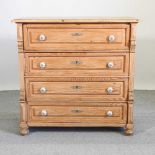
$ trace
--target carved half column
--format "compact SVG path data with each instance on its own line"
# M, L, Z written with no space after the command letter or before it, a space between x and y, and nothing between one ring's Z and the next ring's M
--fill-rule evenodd
M135 60L135 52L136 40L135 42L136 38L135 33L136 29L136 25L137 24L133 23L131 25L131 35L130 46L129 61L130 59L129 66L129 77L130 75L129 80L129 87L128 91L129 91L128 99L129 101L133 101L134 99L133 94L134 94L133 90L134 92L134 76Z
M133 120L133 111L134 95L134 72L135 62L134 64L135 60L135 55L136 39L136 35L135 37L136 31L135 33L136 29L136 23L131 23L131 33L130 46L129 61L130 59L129 68L129 82L128 97L128 101L127 110L128 108L127 124L125 128L125 133L126 135L130 135L133 134L133 127L134 129Z
M18 25L17 23L17 34L18 50L19 59L20 73L19 71L20 75L20 102L19 100L20 106L20 132L23 136L24 135L28 133L27 116L27 106L25 90L25 82L24 78L25 66L25 54L23 50L23 25L19 23Z

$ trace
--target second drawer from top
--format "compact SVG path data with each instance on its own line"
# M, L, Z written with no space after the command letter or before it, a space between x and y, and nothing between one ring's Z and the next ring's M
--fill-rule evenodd
M92 76L90 77L99 76L127 76L128 74L129 57L129 53L97 53L82 53L84 54L78 53L72 53L68 54L64 53L26 53L26 75L33 76L33 75L38 76L63 76L67 77L78 76L78 77L83 76Z

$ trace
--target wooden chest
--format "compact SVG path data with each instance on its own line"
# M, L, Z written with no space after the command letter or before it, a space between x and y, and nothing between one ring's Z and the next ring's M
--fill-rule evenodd
M135 43L135 30L138 20L133 18L109 18L103 19L16 19L13 21L17 23L18 45L20 68L20 109L21 113L20 118L20 133L23 135L27 134L29 127L47 126L54 127L111 127L123 127L126 134L129 135L133 133L133 90Z

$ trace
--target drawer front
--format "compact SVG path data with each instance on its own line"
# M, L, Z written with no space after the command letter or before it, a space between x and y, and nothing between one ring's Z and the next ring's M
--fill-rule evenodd
M40 106L29 105L29 122L33 122L48 123L125 123L126 121L126 113L127 108L126 104L114 104L110 106L109 107L108 104L105 106L56 106L38 105Z
M83 24L77 25L61 24L57 25L51 24L40 25L40 26L36 24L27 24L29 25L24 25L24 49L29 50L93 50L114 49L129 49L128 45L129 39L129 25L125 24L110 25L106 24L94 25L96 24L89 25Z
M34 79L34 81L31 79L27 81L27 94L28 100L47 100L60 101L64 100L69 101L69 100L84 101L88 99L93 101L114 100L126 100L127 94L127 80L113 81L100 81L98 82L94 81L84 82L86 81L74 82L69 82L71 81L64 82L60 81L54 82L56 81L50 81L50 77L47 82L46 78L39 79L41 80Z
M37 53L39 54L26 54L27 75L36 75L43 76L47 75L52 76L105 76L124 75L128 75L129 54L120 54L116 53L116 54L109 53L109 54L105 53L101 55L93 55L89 54L85 56L84 54L80 56L79 56L75 54L73 56L65 55L63 56L59 55L57 56L53 54Z

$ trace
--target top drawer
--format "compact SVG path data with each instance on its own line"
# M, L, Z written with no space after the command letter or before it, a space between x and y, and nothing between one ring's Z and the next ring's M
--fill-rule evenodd
M77 51L84 50L96 51L109 50L128 50L129 48L129 27L131 27L127 24L42 24L44 25L36 24L25 24L24 27L24 48L25 50L44 51L54 51L58 50L59 52L77 50Z

